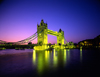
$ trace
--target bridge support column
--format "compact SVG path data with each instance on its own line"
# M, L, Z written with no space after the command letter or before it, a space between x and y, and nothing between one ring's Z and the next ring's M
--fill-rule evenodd
M36 42L40 45L44 45L48 43L47 31L48 27L47 29L47 23L44 23L44 21L42 19L40 25L37 24L37 30L38 34L37 32L38 35L37 40L38 38L38 42Z
M57 43L59 46L59 44L63 45L64 43L64 31L63 31L60 29L58 33L60 34L57 36Z

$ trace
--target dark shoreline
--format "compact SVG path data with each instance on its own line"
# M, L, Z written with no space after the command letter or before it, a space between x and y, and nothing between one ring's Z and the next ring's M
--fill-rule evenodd
M33 44L29 45L0 45L0 50L11 49L21 50L28 49L33 49L34 46L38 46L36 44ZM100 46L79 46L78 48L77 46L74 48L65 48L68 49L80 49L82 47L82 49L99 49L100 51ZM52 47L48 49L54 49Z

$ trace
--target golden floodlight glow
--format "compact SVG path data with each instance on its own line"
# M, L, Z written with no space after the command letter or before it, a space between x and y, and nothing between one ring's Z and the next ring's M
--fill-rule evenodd
M66 63L66 59L67 61L66 57L67 59L66 54L66 49L64 49L64 66Z
M84 43L87 43L87 41L84 41Z
M43 61L43 53L38 53L38 60L37 65L38 73L41 74L42 74L43 70L44 66L43 68L44 64Z
M59 64L58 60L59 58L62 62L64 67L66 66L67 61L70 57L70 51L67 52L67 49L54 49L53 51L51 50L52 51L48 50L43 51L39 50L40 51L33 50L33 56L32 61L33 59L33 65L37 67L36 69L37 69L38 76L39 74L41 76L45 70L51 68L48 66L54 66L52 67L57 68L58 64ZM68 59L67 60L67 55L68 55ZM52 63L53 61L53 65ZM34 67L33 66L33 68L34 68ZM67 54L67 53L68 53L68 54Z
M82 62L82 51L80 51L80 62Z
M50 53L49 52L51 51L45 51L45 64L46 66L44 67L48 67L49 63L49 62L50 57L49 59L50 55L49 57Z
M60 28L60 31L59 32L55 31L49 30L47 24L43 22L43 19L40 24L41 25L37 25L37 30L38 38L37 36L38 41L38 45L39 44L45 45L43 44L47 45L48 43L48 39L47 34L53 35L57 37L57 44L60 44L58 43L63 44L64 44L64 33ZM40 33L41 33L41 34L40 35Z
M49 46L45 45L41 45L43 46L34 46L34 49L37 50L44 50L49 48Z
M53 62L55 68L57 65L57 58L55 48L54 50L53 57Z
M80 48L80 51L82 51L82 45Z
M37 51L33 50L33 63L35 66L36 62L36 52Z
M46 50L45 52L45 56L46 62L48 58L48 54Z
M68 61L70 58L70 50L68 48Z
M54 45L54 48L64 49L65 48L74 48L74 45L69 45L65 47L64 44L64 31L61 30L61 29L57 32L58 31L49 30L46 22L45 24L43 20L42 19L39 26L37 23L37 33L38 37L37 38L37 42L38 46L34 46L34 49L37 50L45 50L50 48L48 45L47 47L48 43L48 39L47 35L49 34L57 37L57 44Z

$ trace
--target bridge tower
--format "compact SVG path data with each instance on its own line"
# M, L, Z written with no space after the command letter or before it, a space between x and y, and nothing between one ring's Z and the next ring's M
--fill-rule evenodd
M63 31L60 29L58 33L59 35L57 37L57 43L59 46L59 44L63 45L64 43L64 31Z
M37 43L41 45L44 45L48 43L47 33L48 27L46 22L45 24L42 18L40 25L37 24L37 30L38 38L37 36L38 42Z

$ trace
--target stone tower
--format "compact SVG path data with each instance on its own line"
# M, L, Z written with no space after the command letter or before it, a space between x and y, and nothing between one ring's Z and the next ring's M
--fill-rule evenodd
M47 33L48 27L47 28L47 23L44 23L43 19L42 18L40 25L37 24L37 30L38 38L37 36L38 44L43 45L44 43L44 45L48 43Z
M59 44L63 45L64 43L64 31L63 31L60 29L58 33L57 40L57 44Z

